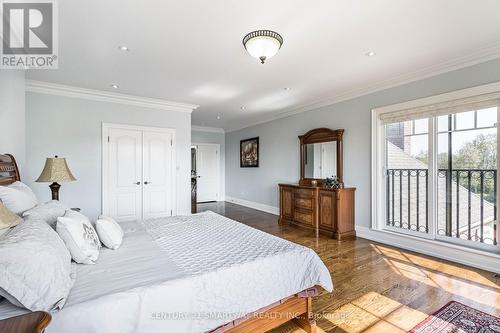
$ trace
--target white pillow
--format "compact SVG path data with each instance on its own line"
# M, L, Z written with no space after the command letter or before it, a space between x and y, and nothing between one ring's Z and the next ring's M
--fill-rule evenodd
M24 212L34 207L38 202L36 197L32 190L26 185L19 181L14 182L14 183L7 186L0 186L0 199L7 208L14 213L20 215Z
M74 261L83 264L94 264L98 258L99 254L100 242L98 236L89 219L82 214L74 211L68 210L65 215L65 216L57 218L56 230L68 249Z
M33 218L27 218L24 222L18 225L0 239L0 294L15 305L22 306L32 311L49 311L62 308L74 283L76 273L71 262L71 257L63 242L57 235L55 231L43 221Z
M114 250L118 249L121 245L123 240L124 233L122 229L118 223L113 219L109 217L101 215L96 222L96 228L99 238L104 245L109 248Z
M81 213L80 212L69 209L67 209L64 214L63 216L81 221L83 223L91 224L90 220L88 217Z
M53 200L48 202L39 204L23 213L23 217L32 216L43 220L55 229L55 225L58 217L64 216L68 208L56 200Z

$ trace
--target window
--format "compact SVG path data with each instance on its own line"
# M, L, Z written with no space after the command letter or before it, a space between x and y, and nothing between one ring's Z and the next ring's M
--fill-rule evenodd
M453 243L468 247L499 252L499 233L497 220L498 184L497 169L498 133L497 122L500 110L500 86L495 99L483 100L489 96L481 95L481 100L470 102L480 97L468 97L464 100L440 101L447 94L436 97L437 103L418 105L413 108L401 107L400 111L395 106L374 110L374 162L373 166L374 228L431 239L436 241Z
M386 218L386 226L394 228L400 228L423 233L428 233L428 162L429 143L428 128L429 118L409 121L385 124L385 148L386 152L385 163L387 167L386 184L386 207L387 211Z

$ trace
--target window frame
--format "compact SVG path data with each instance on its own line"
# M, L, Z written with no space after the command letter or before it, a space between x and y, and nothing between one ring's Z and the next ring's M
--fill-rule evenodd
M385 124L381 119L381 115L393 113L411 112L412 108L416 109L429 108L440 103L453 102L472 98L477 101L484 95L486 101L492 98L497 108L497 146L497 169L500 173L500 126L498 125L500 113L500 82L457 91L397 104L378 108L372 109L372 140L371 144L372 162L372 214L371 229L382 231L397 232L419 238L424 238L442 243L445 241L456 245L488 251L500 252L500 227L497 227L497 246L479 243L472 246L470 242L459 239L449 242L454 238L450 237L437 235L437 185L437 167L436 154L437 150L438 122L438 115L429 117L428 135L429 139L429 200L428 205L429 215L429 229L427 234L397 228L385 225L387 218L385 204L387 190L385 178L387 170L386 163ZM462 130L481 129L477 127L477 110L485 108L476 108L474 114L474 128L464 129ZM456 129L456 115L454 115L453 131L462 131ZM500 195L497 195L497 207L500 207ZM415 127L413 119L407 119L412 121L412 134ZM500 182L500 177L497 177L497 189ZM497 219L499 220L500 210Z

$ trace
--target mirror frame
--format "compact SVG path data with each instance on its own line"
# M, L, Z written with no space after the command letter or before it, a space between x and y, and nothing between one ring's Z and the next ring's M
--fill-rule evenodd
M343 137L344 129L333 130L326 128L317 128L307 132L303 135L299 136L300 146L300 178L299 185L312 186L312 181L316 180L318 185L321 186L325 183L325 179L309 178L305 178L305 163L306 145L309 144L336 141L337 169L337 176L343 185Z

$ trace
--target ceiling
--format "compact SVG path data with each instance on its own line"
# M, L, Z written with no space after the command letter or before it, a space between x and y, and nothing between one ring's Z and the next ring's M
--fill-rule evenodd
M189 0L176 1L130 0L59 1L59 70L30 70L28 79L201 105L192 115L192 125L218 127L230 130L278 117L386 86L416 79L430 74L500 57L500 1L496 0L314 0L310 1L280 0L269 1ZM241 42L244 35L256 29L270 29L278 32L284 37L284 44L279 53L263 65L246 53ZM126 45L130 49L127 53L117 48ZM365 54L374 50L377 55L370 57ZM111 84L119 84L119 89L112 88Z

